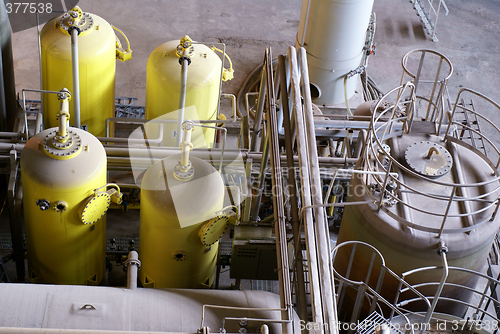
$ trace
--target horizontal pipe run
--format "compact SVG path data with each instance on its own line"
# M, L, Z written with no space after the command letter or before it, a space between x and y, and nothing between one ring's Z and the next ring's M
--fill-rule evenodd
M104 143L107 142L119 143L136 144L140 144L148 146L154 145L155 146L159 145L162 141L163 139L163 124L159 124L158 135L159 136L155 139L147 139L131 138L109 137L96 137L98 140Z

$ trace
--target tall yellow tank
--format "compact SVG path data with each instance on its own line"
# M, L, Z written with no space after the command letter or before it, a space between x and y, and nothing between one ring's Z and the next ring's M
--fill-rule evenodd
M102 279L105 272L105 252L106 218L101 216L109 204L109 199L102 195L94 197L95 190L106 185L106 155L103 146L94 136L83 130L70 128L66 131L68 138L63 144L58 139L58 128L52 128L43 131L31 138L26 144L21 157L21 173L23 189L23 201L29 273L32 283L98 285Z
M209 240L213 232L217 233L216 229L223 231L226 227L225 222L222 228L217 227L217 216L223 205L224 195L224 184L220 175L210 164L197 158L191 157L191 162L194 172L189 181L181 180L174 175L174 171L179 161L178 156L164 159L151 166L144 175L141 186L140 231L140 239L139 252L141 267L139 274L140 281L144 287L153 288L197 288L208 287L213 283L218 247L218 235Z
M82 126L86 126L88 131L97 136L105 136L105 119L114 117L115 103L115 79L117 48L115 34L110 24L97 15L81 12L80 8L76 7L71 11L80 13L81 17L76 22L72 22L70 13L66 13L47 22L41 32L41 43L43 90L59 91L62 87L66 87L74 94L72 70L71 43L70 27L75 26L81 31L78 37L78 45L80 97L80 122ZM56 96L52 94L44 94L43 99L44 121L44 128L56 127L58 124L54 113L50 111L59 109L59 103ZM74 118L73 104L70 104L70 115ZM74 119L70 122L73 126Z
M145 113L146 118L151 120L157 118L178 120L179 99L181 90L181 66L179 60L182 55L178 52L179 40L173 40L159 46L150 54L147 65ZM190 62L187 71L187 78L185 103L186 111L184 119L199 120L216 120L220 88L222 62L217 54L205 45L193 43L187 51ZM193 147L213 147L215 129L203 128L198 128L193 131L192 141ZM164 135L163 146L176 146L176 124L164 124ZM190 106L196 107L196 114L194 108ZM206 124L213 126L214 124Z

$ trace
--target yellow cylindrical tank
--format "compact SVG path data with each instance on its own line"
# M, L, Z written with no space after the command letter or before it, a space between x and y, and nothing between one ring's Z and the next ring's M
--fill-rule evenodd
M157 118L178 120L179 99L181 90L181 66L179 62L180 57L177 51L179 40L173 40L159 46L150 54L147 65L145 113L146 118L151 120ZM217 116L217 111L220 91L221 73L222 62L217 54L204 44L192 44L189 51L190 64L187 71L187 76L184 120L189 119L194 121L201 120L215 120ZM196 128L193 133L192 141L193 147L213 147L215 130L208 128ZM164 124L164 135L163 146L176 146L176 124ZM155 136L151 133L150 138Z
M209 163L194 157L189 158L195 174L187 181L180 180L174 176L174 169L180 160L178 156L164 159L151 166L144 175L141 186L140 233L139 258L142 264L139 273L140 281L144 287L159 288L197 288L208 287L213 283L218 247L217 237L210 242L205 242L204 236L212 233L206 228L212 226L213 219L222 208L224 197L224 184L220 175Z
M64 144L57 140L57 128L51 128L38 133L27 142L22 152L21 161L21 173L23 189L23 202L29 272L31 283L71 284L81 284L96 285L100 283L105 272L105 251L106 221L104 217L95 221L82 222L82 211L89 206L88 200L94 195L94 190L106 185L106 169L107 161L105 151L102 145L94 136L83 130L69 127L66 132L69 138Z
M89 132L97 136L105 136L105 119L114 117L115 103L116 40L112 26L99 16L84 12L78 27L81 32L78 37L78 47L80 86L80 124L86 127ZM71 44L70 25L70 15L66 13L47 22L41 32L42 73L44 90L58 91L64 87L68 88L70 92L74 94L72 70ZM54 111L59 109L59 103L55 94L44 94L43 99L44 121L44 127L48 128L58 126ZM70 104L70 112L72 119L71 124L74 124L74 118L73 103Z

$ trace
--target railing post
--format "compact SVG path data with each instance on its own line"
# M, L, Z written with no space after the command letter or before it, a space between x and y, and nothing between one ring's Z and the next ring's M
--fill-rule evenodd
M454 186L451 193L448 203L443 219L438 236L436 237L440 238L442 234L446 220L448 216L451 205L452 201L453 203L453 198L454 198L457 186Z
M382 203L386 189L386 186L389 178L391 166L392 166L392 160L390 160L388 165L387 167L387 171L384 180L383 186L381 190L381 193L377 211L380 211L382 204Z

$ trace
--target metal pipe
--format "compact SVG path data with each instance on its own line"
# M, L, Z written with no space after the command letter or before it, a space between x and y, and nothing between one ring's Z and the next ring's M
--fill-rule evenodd
M278 58L278 69L280 72L280 89L283 117L283 124L285 139L285 146L287 170L287 181L290 188L289 194L290 206L290 210L294 244L298 246L298 251L295 252L295 261L294 265L297 272L297 282L296 286L297 292L297 302L300 319L307 319L307 302L305 290L304 274L300 230L300 218L298 212L298 205L296 183L295 172L293 158L294 154L293 149L293 144L290 117L290 112L288 100L286 68L285 57L281 54Z
M264 109L265 95L266 89L267 89L266 85L265 74L265 67L262 68L261 77L257 106L256 114L255 119L252 138L251 147L251 151L257 151L258 137L260 133L261 129L262 117ZM265 64L265 58L264 61Z
M37 10L36 12L37 31L38 53L39 61L40 83L40 90L44 89L43 88L43 68L42 57L41 44L40 29L39 14ZM41 94L40 99L40 117L37 116L35 134L36 134L43 129L43 115L44 109L43 111L44 101L44 94Z
M320 273L320 280L324 314L325 318L325 323L329 325L325 332L336 333L336 326L330 326L338 322L337 315L331 263L328 224L324 208L314 208L316 243L317 241ZM311 174L312 190L312 201L313 205L322 204L322 187L320 174L316 139L310 89L306 50L302 46L299 50L299 57L301 72L301 79L304 102L305 126L305 133L307 137L307 142L309 146L309 166Z
M276 99L273 80L271 48L266 49L266 78L268 87L267 96L268 114L267 112L268 126L267 136L269 139L270 161L272 170L271 177L272 175L273 202L274 216L276 220L275 227L276 245L279 275L278 274L279 283L281 308L287 308L282 313L282 320L290 321L293 319L292 308L292 302L289 271L287 241L285 214L283 192L283 180L280 160L279 137L277 121ZM282 324L282 330L283 334L292 334L293 330L290 322Z
M298 153L300 168L302 206L311 206L311 195L308 160L308 148L306 143L305 128L302 110L302 103L300 93L300 84L297 63L296 49L293 47L289 47L287 54L289 62L291 77L291 90L293 93L293 105L295 116L295 122ZM306 246L310 283L310 289L312 316L312 321L320 323L324 323L321 303L322 297L320 288L316 249L316 243L314 235L313 219L312 210L308 208L305 212L306 216L304 219Z
M261 202L262 194L264 186L265 174L269 158L269 141L270 135L268 130L266 133L265 138L263 142L262 159L260 166L259 178L259 182L257 188L258 193L255 196L252 201L252 205L250 215L250 221L256 221L257 219L260 206ZM267 84L267 72L268 68L267 63L267 56L270 49L265 50L266 58L265 56L262 72L262 76L263 84L261 81L261 89L264 89L264 91L259 92L258 113L262 117L264 107L265 97L266 92L273 92L272 88L266 90ZM257 116L254 126L254 136L252 142L252 146L256 144L256 129L259 129L260 133L260 126L257 126ZM266 103L270 104L271 100ZM261 123L262 119L258 122Z
M261 201L265 178L266 170L269 158L269 132L267 132L264 141L264 145L262 154L262 158L260 166L259 179L257 189L258 193L253 197L250 216L250 221L256 221L257 219Z
M183 140L180 146L181 150L181 160L180 162L183 168L188 168L190 163L189 158L189 154L193 147L191 143L191 132L193 128L192 123L193 122L187 121L186 121L182 128L183 128Z
M440 296L443 289L449 273L449 271L446 253L448 252L448 248L442 243L438 252L441 256L443 268L443 273L437 289L432 302L431 306L428 310L422 323L428 323L431 318Z
M163 124L159 124L158 135L158 137L154 139L146 139L130 138L108 137L96 137L98 140L104 143L107 142L121 143L132 144L140 144L148 146L156 146L160 144L162 142L163 138Z
M186 92L187 80L188 64L189 66L188 60L184 58L181 64L181 73L180 94L179 101L178 118L177 123L176 144L177 148L181 143L182 124L184 121L184 114L185 104Z
M76 128L81 128L80 119L80 98L79 75L79 69L78 46L78 39L79 29L71 29L71 51L72 61L73 83L73 87L72 96L74 108L73 123Z
M454 168L453 169L454 173L452 174L457 178L458 184L467 184L462 167L460 156L458 151L456 148L454 143L448 141L448 147L452 155ZM464 212L466 214L465 219L468 226L474 226L474 218L471 214L472 210L470 203L467 199L468 195L467 187L457 187L458 192L457 196L462 196L465 200L458 203L462 208L461 208Z
M140 268L141 262L139 261L138 254L136 251L131 251L128 255L128 257L125 263L125 265L127 269L127 288L132 290L137 288L137 284L138 270Z

